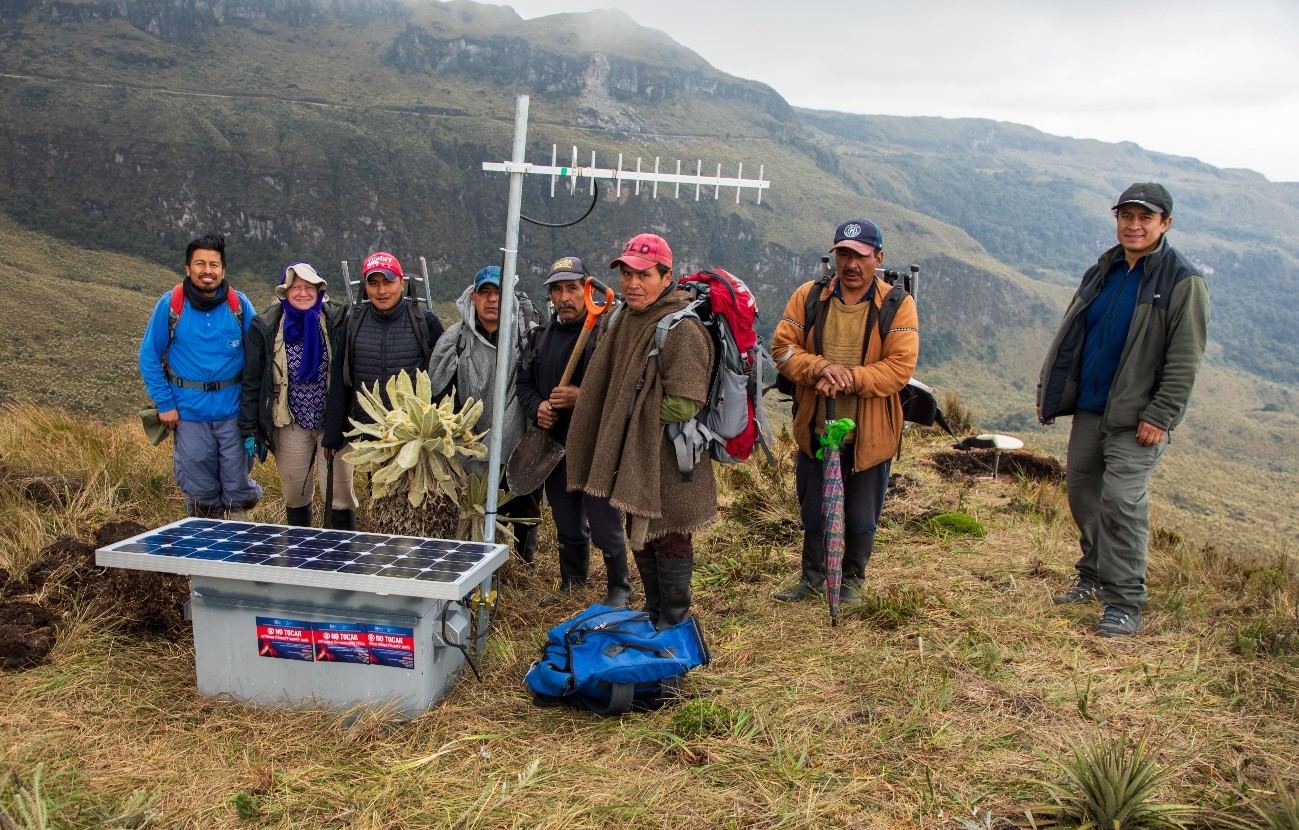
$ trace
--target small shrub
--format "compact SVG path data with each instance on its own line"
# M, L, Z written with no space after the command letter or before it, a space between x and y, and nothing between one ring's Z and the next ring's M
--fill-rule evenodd
M947 392L942 409L948 423L956 434L961 435L977 434L980 430L977 422L972 411L965 405L957 394L953 392Z
M982 538L986 537L987 531L983 524L967 514L963 513L940 513L925 521L924 528L939 538L946 539L960 535L967 535Z
M1154 793L1169 775L1158 768L1144 738L1129 747L1127 740L1116 738L1073 747L1070 758L1055 763L1066 778L1064 783L1040 782L1047 790L1054 804L1032 810L1054 817L1063 823L1078 827L1119 828L1126 830L1176 830L1185 828L1194 811L1190 805L1167 804L1154 801Z
M687 702L676 710L672 715L670 728L672 733L679 738L686 741L697 740L730 733L736 721L735 714L728 707L714 700L701 698Z
M917 591L907 589L891 588L880 594L863 595L859 601L846 607L843 612L845 616L859 618L881 629L892 630L899 628L917 616L925 605L925 596Z
M1236 648L1241 655L1248 658L1264 655L1273 656L1285 656L1299 654L1299 623L1284 621L1259 620L1248 623L1238 630L1236 636Z
M261 812L261 807L260 798L245 791L240 791L233 796L232 800L239 818L245 821L251 820L257 818Z
M1261 802L1250 803L1250 808L1259 820L1254 824L1262 830L1299 830L1299 790L1292 791L1282 782L1277 782L1274 786L1276 792Z

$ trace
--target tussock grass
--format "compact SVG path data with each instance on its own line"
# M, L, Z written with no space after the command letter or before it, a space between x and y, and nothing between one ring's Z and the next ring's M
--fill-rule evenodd
M594 560L590 584L549 609L537 606L559 581L552 526L543 525L537 575L510 564L503 575L499 616L476 682L468 673L425 715L408 721L381 707L346 712L257 708L196 693L193 648L187 640L116 635L91 609L68 608L48 663L0 679L0 807L13 805L16 779L29 784L41 764L41 791L63 826L103 825L105 815L173 827L571 827L949 828L962 816L999 828L1050 797L1039 781L1057 780L1055 763L1097 734L1145 737L1164 771L1150 798L1234 813L1294 782L1293 759L1299 752L1299 670L1291 654L1241 653L1238 634L1262 618L1282 629L1295 621L1292 574L1278 563L1239 563L1227 538L1206 550L1167 528L1155 534L1146 629L1130 641L1102 640L1091 633L1099 607L1054 607L1049 598L1070 581L1077 547L1058 485L1005 478L994 482L948 481L929 459L945 442L909 437L860 602L846 606L835 629L822 603L776 604L769 595L795 576L799 556L796 517L757 533L747 521L762 510L792 510L792 476L740 466L722 470L724 520L698 535L695 604L715 659L711 668L689 674L679 704L611 721L577 711L535 708L521 680L550 626L603 595L601 564ZM0 535L8 568L11 541L69 533L90 542L99 516L158 524L180 515L166 448L150 448L134 423L103 427L70 422L60 434L58 412L10 409L0 414ZM26 503L15 481L58 470L86 486L64 515ZM919 524L940 511L976 517L988 534L940 539ZM280 507L274 493L258 512L274 520ZM258 478L270 487L274 467L259 465ZM37 436L61 434L40 452Z

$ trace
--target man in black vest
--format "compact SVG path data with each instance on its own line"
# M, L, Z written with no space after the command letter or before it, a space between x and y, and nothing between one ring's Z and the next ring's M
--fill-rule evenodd
M523 410L535 425L545 430L562 445L567 439L572 412L578 396L583 373L595 343L595 333L590 337L567 385L559 384L587 317L584 296L585 270L581 259L572 255L555 261L545 282L555 315L544 327L534 328L516 387ZM561 594L587 583L591 540L603 554L608 579L604 605L626 608L630 598L629 567L621 512L610 505L609 500L578 491L568 492L566 462L562 459L545 481L546 496L551 508L558 536Z
M399 261L390 253L378 252L365 259L362 272L367 303L350 309L345 326L345 344L341 383L332 384L322 445L329 451L342 449L348 418L364 422L372 420L357 402L356 389L378 385L381 391L387 380L402 371L410 373L426 369L433 348L443 331L443 325L434 314L406 296L406 281Z

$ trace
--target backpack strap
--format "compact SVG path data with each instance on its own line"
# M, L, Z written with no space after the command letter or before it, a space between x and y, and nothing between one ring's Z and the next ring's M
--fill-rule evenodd
M233 386L241 382L241 378L237 377L220 381L199 382L187 380L176 375L171 371L167 358L180 318L185 306L184 282L175 285L170 294L168 316L168 335L167 346L160 358L165 376L170 383L183 388L200 389L204 391L216 391ZM243 331L244 309L238 294L235 290L227 285L227 305L234 316L242 337Z

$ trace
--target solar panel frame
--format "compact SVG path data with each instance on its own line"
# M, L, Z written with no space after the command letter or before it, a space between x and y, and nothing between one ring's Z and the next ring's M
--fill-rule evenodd
M337 590L363 591L376 594L454 600L464 597L505 563L509 554L505 545L348 531L306 528L189 517L97 549L95 561L101 566Z

